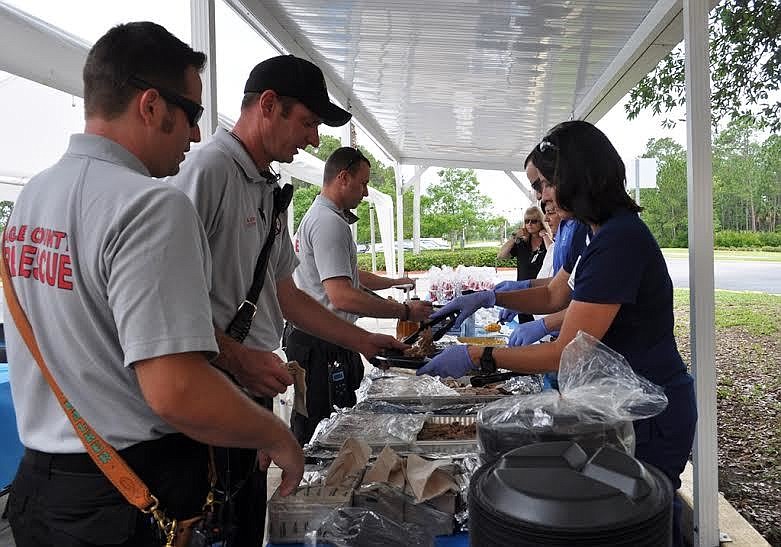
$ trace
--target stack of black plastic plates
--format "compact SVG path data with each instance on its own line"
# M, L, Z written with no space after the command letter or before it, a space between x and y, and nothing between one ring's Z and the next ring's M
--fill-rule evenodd
M557 408L557 413L551 413L543 420L534 420L535 408L521 409L516 412L526 412L525 416L512 415L503 422L496 415L501 415L503 408L485 408L477 425L477 433L483 463L492 463L508 452L517 448L541 442L568 441L577 442L588 455L592 455L603 446L611 446L633 454L634 446L634 430L631 422L604 423L598 419L585 420L583 416Z
M469 498L470 542L475 547L500 546L529 546L550 545L660 547L671 545L673 491L670 482L662 473L619 450L605 446L589 457L576 442L561 441L534 444L511 451L496 462L482 466L471 480Z

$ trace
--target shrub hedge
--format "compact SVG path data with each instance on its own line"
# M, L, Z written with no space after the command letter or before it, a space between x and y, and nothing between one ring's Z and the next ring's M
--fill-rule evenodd
M432 267L445 265L455 267L459 265L474 266L507 267L515 267L515 259L498 260L496 256L498 251L498 247L480 247L451 250L424 250L416 256L410 252L405 252L405 271L425 271ZM358 269L371 270L371 253L358 254ZM382 253L377 253L377 270L385 270L384 256Z
M759 249L766 250L774 250L766 248L778 248L775 250L781 250L781 232L762 232L740 231L722 231L714 233L714 247L721 248Z
M425 250L416 256L410 252L405 252L405 271L424 271L434 266L441 266L445 265L455 267L462 264L469 266L515 267L515 258L502 260L496 259L497 247L474 247L450 250ZM745 232L724 231L715 233L714 246L718 249L747 250L759 250L769 252L781 252L781 233L771 232ZM358 254L358 269L371 270L371 253ZM377 253L377 270L385 270L384 257L383 253Z

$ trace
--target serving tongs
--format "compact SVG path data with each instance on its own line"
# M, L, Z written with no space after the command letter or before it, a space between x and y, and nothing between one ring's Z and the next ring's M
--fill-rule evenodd
M496 372L472 376L470 379L470 384L474 387L483 387L491 384L505 381L517 376L522 376L522 373L511 371L506 372Z
M452 312L452 313L442 316L436 319L422 322L416 331L401 340L405 344L411 345L415 343L426 329L431 328L433 341L436 341L440 339L452 328L458 317L458 312ZM434 327L440 325L435 329Z

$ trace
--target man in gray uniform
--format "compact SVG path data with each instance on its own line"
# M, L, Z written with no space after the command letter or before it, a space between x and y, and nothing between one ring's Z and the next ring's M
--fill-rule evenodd
M298 149L319 145L318 125L322 123L337 127L348 122L351 115L330 102L322 72L308 61L290 55L274 57L262 62L253 69L247 81L239 119L231 131L220 129L202 146L190 153L179 174L169 180L190 197L204 225L215 266L212 275L211 301L215 332L221 353L214 363L232 374L240 384L256 395L271 397L286 390L293 380L273 351L279 347L286 317L323 337L371 357L384 347L404 347L391 337L370 333L336 317L296 287L291 276L298 264L287 229L286 212L274 218L274 190L278 188L278 176L270 171L271 161L291 162ZM235 545L257 545L262 541L265 515L266 473L254 472L234 499L239 536ZM243 345L225 334L252 284L259 255L269 233L274 237L264 274L265 281L257 302L257 312Z
M199 515L209 487L206 443L262 449L282 467L285 492L294 490L303 473L303 453L283 422L252 402L206 360L217 352L208 297L211 272L208 244L199 219L186 195L153 178L175 174L190 143L200 140L197 121L202 111L200 73L206 58L156 24L145 22L114 26L89 52L84 70L85 133L72 136L67 152L55 165L31 179L20 194L4 235L3 252L14 288L34 330L43 357L64 394L89 424L112 445L147 486L169 516L181 519ZM93 463L20 336L13 319L6 317L11 382L24 454L8 499L8 516L17 546L87 547L100 545L159 546L155 523L129 503Z
M431 303L414 300L404 303L378 298L367 293L361 287L377 290L412 281L407 278L391 279L358 270L356 247L349 226L358 219L351 212L368 193L370 163L359 150L347 146L335 150L325 164L322 192L318 195L299 226L295 239L295 247L300 263L294 274L295 283L314 299L351 323L361 316L421 321L433 313ZM322 339L305 325L293 321L293 327L288 329L286 340L288 357L297 360L307 372L306 415L295 410L291 419L292 429L301 444L308 442L318 422L329 415L334 404L341 407L355 405L355 383L340 381L343 374L348 380L356 368L363 369L359 356L345 348ZM338 363L345 370L334 370L334 363Z

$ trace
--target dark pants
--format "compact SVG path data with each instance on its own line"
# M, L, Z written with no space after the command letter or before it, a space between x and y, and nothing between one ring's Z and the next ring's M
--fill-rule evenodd
M93 547L107 545L130 547L147 547L160 545L156 524L127 501L86 454L50 454L27 449L24 455L11 488L7 510L16 547ZM178 434L153 441L139 443L119 453L159 500L161 508L170 516L180 519L192 517L200 513L208 491L207 448L203 445Z
M306 397L307 417L294 411L291 418L291 429L302 446L310 440L318 423L330 415L334 407L350 407L356 404L355 390L360 386L364 370L363 363L359 354L320 339L287 325L283 344L288 359L297 361L306 372L306 380L307 392Z
M636 442L635 456L640 460L652 465L664 473L670 479L674 491L681 487L680 476L684 469L692 448L697 418L696 402L692 378L687 374L682 374L673 381L665 384L665 393L668 398L668 406L662 413L654 417L634 423ZM677 547L684 545L680 524L681 512L681 502L675 494L673 500L673 545Z
M230 494L230 501L222 506L221 522L226 523L228 532L227 547L256 547L262 545L265 529L267 497L267 472L257 468L257 451L253 449L227 448L215 448L215 461L221 490ZM273 409L273 398L256 398L255 401L269 410Z

